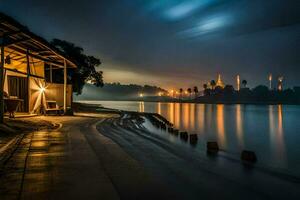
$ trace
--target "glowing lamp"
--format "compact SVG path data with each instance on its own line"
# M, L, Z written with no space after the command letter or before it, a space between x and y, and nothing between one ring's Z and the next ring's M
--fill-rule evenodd
M44 93L46 89L47 88L41 87L40 90L41 93Z
M272 74L270 74L269 77L269 81L272 81Z

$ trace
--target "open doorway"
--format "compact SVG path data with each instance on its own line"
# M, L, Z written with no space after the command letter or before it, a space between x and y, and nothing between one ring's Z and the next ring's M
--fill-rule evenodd
M28 100L29 102L28 93L28 79L25 77L11 76L7 76L8 80L8 88L9 96L12 97L14 97L22 100L24 101L20 101L19 108L18 106L17 112L29 112L29 105Z

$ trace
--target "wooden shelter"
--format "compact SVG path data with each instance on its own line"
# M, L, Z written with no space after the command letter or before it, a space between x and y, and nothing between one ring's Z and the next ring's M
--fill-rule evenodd
M56 101L58 105L62 106L65 112L72 102L72 86L67 84L67 68L76 68L76 64L68 58L60 51L44 39L29 31L28 28L2 13L0 13L0 37L1 53L0 76L0 113L1 117L0 122L3 121L3 114L4 104L3 97L4 93L8 94L9 98L15 98L20 99L20 105L18 111L32 113L37 112L41 105L45 104L47 100ZM52 82L53 74L59 71L63 71L64 77L64 84L57 84ZM45 75L45 70L48 70L49 77L47 82Z

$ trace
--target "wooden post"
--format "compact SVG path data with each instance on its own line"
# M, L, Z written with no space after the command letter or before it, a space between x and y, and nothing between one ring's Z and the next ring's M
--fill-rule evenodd
M65 58L64 61L64 108L63 106L64 110L64 113L66 113L67 107L67 66Z
M4 36L2 37L1 46L1 55L0 72L0 123L3 123L4 121L4 98L3 100L4 94L4 86L3 81L5 77L4 76L4 63L5 65L4 56Z
M29 53L30 53L28 49L27 48L26 55L27 71L27 85L28 89L27 87L28 95L28 110L29 114L31 112L30 108L31 102L30 103L31 99L31 94L30 83L30 79L31 71L30 66Z
M50 64L50 83L54 82L53 81L53 75L52 72L53 74L52 69L52 64Z

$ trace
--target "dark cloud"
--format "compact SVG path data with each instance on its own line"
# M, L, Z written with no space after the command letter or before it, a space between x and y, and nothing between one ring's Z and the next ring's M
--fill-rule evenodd
M152 77L160 81L158 85L169 86L173 85L185 87L195 84L199 85L212 78L221 72L229 83L233 83L235 74L241 74L252 85L266 82L266 78L269 72L275 75L284 75L288 85L300 84L299 79L300 72L299 47L300 19L297 10L299 2L295 0L286 1L278 0L267 1L263 0L201 0L168 0L164 1L150 0L133 0L129 1L121 0L111 0L103 1L91 0L81 1L53 0L49 1L29 0L0 0L0 10L14 17L37 33L49 39L56 37L72 41L84 47L88 52L103 58L103 70L131 71L137 74L148 76L142 80L146 83L153 81ZM137 81L136 77L128 77L128 81ZM108 79L113 81L113 76Z

